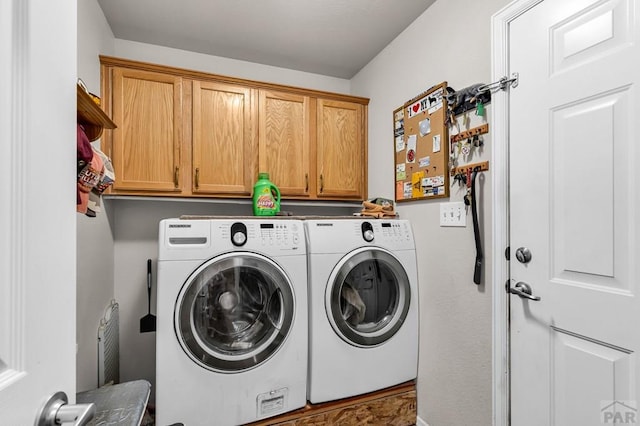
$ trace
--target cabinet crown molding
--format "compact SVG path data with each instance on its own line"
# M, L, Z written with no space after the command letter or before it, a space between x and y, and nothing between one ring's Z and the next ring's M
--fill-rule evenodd
M292 86L246 79L175 67L139 61L108 56L100 55L99 57L101 65L111 67L131 68L133 69L170 74L186 78L201 80L207 80L229 84L236 84L251 88L282 91L333 100L351 102L367 106L370 103L368 98L312 89L303 88Z

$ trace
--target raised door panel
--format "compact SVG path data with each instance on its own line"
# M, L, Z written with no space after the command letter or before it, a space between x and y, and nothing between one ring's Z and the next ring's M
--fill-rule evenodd
M310 108L310 101L308 96L297 95L263 90L259 94L259 172L269 172L270 180L276 184L280 190L282 196L308 197L310 193L310 148L309 144Z
M112 157L116 179L113 187L115 192L126 191L180 192L179 170L180 162L180 140L182 116L181 89L181 77L158 73L119 68L114 68L113 73L113 89L112 96L114 121L118 123L118 128L113 131Z
M317 197L322 198L336 198L361 199L365 196L364 185L364 175L366 171L366 154L363 133L363 105L346 102L324 100L319 99L317 109Z
M204 81L193 81L192 138L193 194L221 194L243 196L251 196L253 171L257 152L253 147L252 126L251 90L244 87Z

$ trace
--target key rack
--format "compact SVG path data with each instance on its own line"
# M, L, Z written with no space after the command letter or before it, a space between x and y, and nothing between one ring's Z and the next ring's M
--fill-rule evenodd
M475 127L471 129L461 132L450 137L451 143L456 143L462 140L485 134L489 132L489 124L483 124L483 125Z
M467 164L453 168L451 171L451 176L454 176L458 174L463 174L472 173L475 168L479 167L478 171L489 171L489 162L487 161L482 162Z

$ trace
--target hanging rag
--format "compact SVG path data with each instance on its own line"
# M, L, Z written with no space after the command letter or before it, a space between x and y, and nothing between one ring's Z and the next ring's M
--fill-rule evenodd
M77 124L77 169L76 173L79 176L82 170L90 163L93 156L93 151L91 145L82 125ZM80 185L78 185L77 190L77 205L81 205L82 201L81 193L83 192Z
M101 196L106 189L114 183L115 179L115 174L111 160L111 159L98 149L93 147L94 154L100 157L104 165L99 182L93 187L89 194L89 198L86 215L94 218L101 210Z
M87 213L90 191L99 183L104 172L104 164L101 158L92 151L91 149L92 155L91 159L80 172L77 179L77 185L79 192L80 201L76 206L77 211L81 213Z
M364 321L366 310L366 306L359 294L355 289L348 284L344 284L341 292L341 296L347 303L346 309L343 312L343 316L347 322L354 326L356 326Z

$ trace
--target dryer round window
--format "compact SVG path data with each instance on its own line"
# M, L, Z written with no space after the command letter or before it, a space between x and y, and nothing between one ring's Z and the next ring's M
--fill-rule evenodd
M236 252L220 255L206 262L191 274L180 291L175 306L174 324L177 337L183 349L192 360L203 367L217 372L230 373L245 371L261 364L277 352L291 330L295 309L293 287L288 277L281 267L267 257L249 252Z
M344 256L331 273L325 293L325 306L328 318L334 331L347 343L361 347L377 346L387 341L400 329L406 318L411 301L411 293L409 279L404 268L395 256L388 251L378 247L365 247L355 250Z

